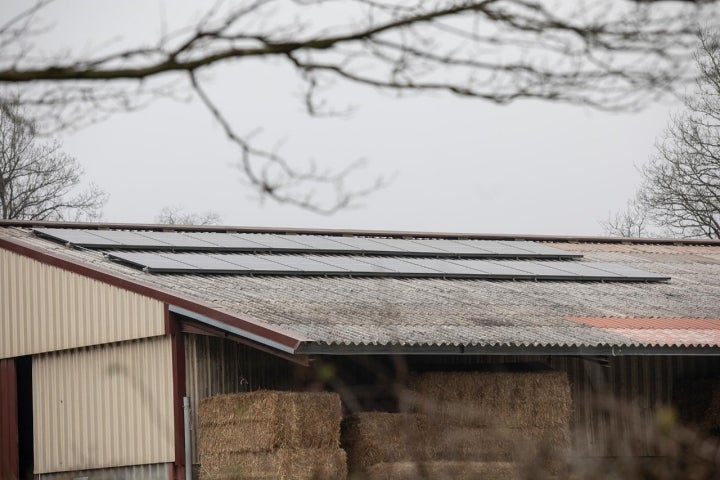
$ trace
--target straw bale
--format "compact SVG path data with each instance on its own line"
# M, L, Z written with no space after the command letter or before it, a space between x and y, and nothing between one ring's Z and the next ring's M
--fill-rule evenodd
M410 390L404 398L412 410L426 414L432 417L440 417L443 422L469 426L483 426L500 425L510 427L522 427L529 426L546 427L567 425L570 421L572 402L569 383L565 372L543 371L541 372L431 372L412 376L409 382Z
M204 480L277 479L284 480L345 480L347 476L347 465L345 452L341 449L279 449L273 452L251 452L220 454L206 454L201 456L200 479Z
M248 452L269 451L278 448L335 448L339 446L342 409L339 396L335 393L317 392L298 392L259 391L255 392L216 396L202 399L198 413L199 447L201 453Z
M401 462L377 464L369 468L366 475L366 480L494 480L519 480L520 476L517 468L514 464L506 462L468 462L446 461L435 461L431 462Z
M427 456L434 460L495 461L517 461L530 459L542 450L554 453L553 457L562 458L569 452L570 444L570 432L568 427L540 428L536 427L516 428L495 427L485 428L459 427L448 428L444 425L433 424L429 427L428 436L434 439L427 447Z
M555 392L565 390L570 391L566 372L548 370L546 371L518 372L482 372L428 372L411 376L409 380L409 387L413 390L436 399L446 401L460 401L473 398L478 400L491 399L510 394L517 394L527 398L531 398L536 395L547 396L549 392Z
M413 414L374 412L352 414L343 423L343 443L348 455L348 465L351 470L361 470L368 466L384 462L394 462L412 460L421 460L426 448L427 439L425 437L427 418L421 415Z

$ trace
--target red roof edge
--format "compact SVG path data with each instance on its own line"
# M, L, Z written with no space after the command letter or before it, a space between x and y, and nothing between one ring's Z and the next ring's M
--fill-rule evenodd
M0 237L0 247L18 254L29 257L42 263L57 267L124 289L170 304L183 308L245 331L255 336L266 339L270 342L286 347L290 351L295 352L301 344L310 340L299 334L266 324L256 319L246 316L241 316L206 302L199 301L166 289L157 287L151 284L122 276L110 270L100 267L81 264L77 261L66 256L52 252L43 251L20 240Z
M0 227L43 228L54 228L109 229L171 231L189 231L244 233L293 234L346 236L410 237L456 239L505 240L527 240L540 242L642 244L701 245L720 246L720 239L692 238L636 238L593 236L575 236L528 234L495 234L443 232L402 231L346 229L299 228L277 227L226 226L213 226L123 223L36 221L13 220L0 220Z

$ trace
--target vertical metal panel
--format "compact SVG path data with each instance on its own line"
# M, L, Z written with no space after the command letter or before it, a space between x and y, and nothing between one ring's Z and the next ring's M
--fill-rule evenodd
M5 358L160 335L164 334L163 303L156 300L55 267L41 263L31 258L0 249L0 358Z
M197 444L197 407L201 399L214 395L264 389L288 390L293 387L295 368L300 368L287 361L244 345L221 338L201 335L187 334L185 338L186 367L186 391L191 400L192 413L191 418L193 462L199 463Z
M170 338L166 336L35 356L33 360L33 393L35 473L43 473L169 462L174 461L174 432L173 423L171 347Z
M18 478L19 472L18 428L17 393L17 381L15 363L14 359L0 360L0 480L13 480Z
M78 478L86 478L92 480L169 480L169 464L150 464L127 467L87 470L47 474L42 474L42 480L66 480Z

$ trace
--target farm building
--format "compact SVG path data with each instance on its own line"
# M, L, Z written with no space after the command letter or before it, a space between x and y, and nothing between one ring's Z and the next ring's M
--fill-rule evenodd
M622 437L633 425L613 415L599 414L595 402L602 395L629 402L643 411L661 405L692 406L685 417L712 430L720 423L704 413L720 406L715 380L720 373L720 241L634 239L239 228L112 224L39 223L0 221L0 478L183 479L188 471L203 478L200 405L219 417L227 413L230 403L261 395L264 406L257 415L284 408L279 402L310 402L349 418L343 434L366 450L361 456L347 450L348 463L368 461L374 448L364 433L381 430L397 452L405 448L397 426L408 402L404 388L450 398L483 397L513 409L511 431L542 420L548 429L567 414L574 455L592 457L619 454L605 450L606 439ZM411 467L396 458L379 478L392 478ZM652 455L652 445L639 435L631 454ZM470 445L487 441L469 430ZM313 392L319 396L296 399L293 392ZM287 463L303 460L291 451L285 453ZM330 392L337 394L341 404L322 396ZM252 391L243 397L214 396ZM459 422L475 422L468 414Z

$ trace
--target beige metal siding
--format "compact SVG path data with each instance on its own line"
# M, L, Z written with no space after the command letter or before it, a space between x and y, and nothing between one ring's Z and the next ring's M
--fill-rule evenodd
M199 463L197 446L197 407L201 399L214 395L264 389L288 390L292 388L297 370L304 368L274 356L235 342L221 338L190 334L185 336L186 370L186 388L192 404L191 429L196 434L192 435L193 463Z
M162 302L37 261L31 258L0 249L0 358L11 357L154 336L164 334L164 314Z
M171 344L170 337L166 336L33 356L33 396L35 473L42 473L170 462L174 461L174 435L173 418Z
M97 469L47 474L43 474L41 480L73 480L77 478L92 480L167 480L170 478L171 466L168 464L153 464L149 465L145 465L104 469Z

